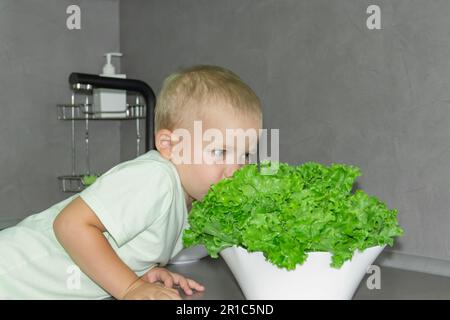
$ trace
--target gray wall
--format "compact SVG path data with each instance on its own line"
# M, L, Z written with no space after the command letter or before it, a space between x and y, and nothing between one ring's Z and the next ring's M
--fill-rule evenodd
M373 1L349 0L267 0L244 0L144 1L120 1L121 48L125 55L123 62L126 73L131 77L144 79L158 91L164 77L178 68L200 63L218 64L232 69L251 85L264 102L265 128L280 128L280 156L282 161L294 164L310 161L326 163L339 162L358 165L364 174L358 181L359 187L383 200L389 207L398 209L400 222L406 233L389 252L408 258L410 267L425 271L434 262L436 273L450 274L450 219L448 208L448 196L450 189L449 149L450 133L450 62L450 1L376 1L382 12L382 30L367 30L366 25L366 9ZM394 259L394 266L403 263Z
M56 103L70 103L70 91L68 83L68 75L72 72L101 73L104 52L119 50L119 0L78 1L60 0L0 0L0 228L12 225L28 215L41 211L71 195L60 191L57 176L71 173L71 156L70 147L71 127L70 122L57 120ZM91 122L91 171L102 172L120 161L120 127L119 122ZM81 9L81 30L67 30L66 25L66 8L71 4L78 4ZM83 143L83 123L77 123L78 161L77 168L84 173L85 167Z

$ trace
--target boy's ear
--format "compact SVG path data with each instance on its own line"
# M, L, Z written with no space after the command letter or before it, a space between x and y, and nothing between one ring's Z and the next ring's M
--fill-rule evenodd
M156 148L165 159L170 160L172 156L172 148L174 144L174 139L172 131L171 131L167 129L161 129L156 133L155 138L155 144Z

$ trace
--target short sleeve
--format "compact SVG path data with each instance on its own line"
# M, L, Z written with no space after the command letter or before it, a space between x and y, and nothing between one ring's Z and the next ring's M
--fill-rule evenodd
M148 163L143 161L130 164L124 163L111 169L96 180L93 184L78 194L95 213L119 247L125 244L165 215L169 210L174 194L174 186L169 169L162 164L155 162Z

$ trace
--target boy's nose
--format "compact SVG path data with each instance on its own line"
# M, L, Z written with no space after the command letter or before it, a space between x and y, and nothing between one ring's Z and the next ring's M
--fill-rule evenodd
M244 164L234 164L227 166L227 167L224 173L224 176L227 178L232 176L236 170L240 169L243 165Z

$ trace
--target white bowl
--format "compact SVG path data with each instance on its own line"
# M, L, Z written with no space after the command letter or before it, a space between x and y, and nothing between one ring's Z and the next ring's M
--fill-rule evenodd
M377 246L366 249L362 252L356 251L350 261L346 261L340 269L330 268L331 254L327 252L310 252L307 259L303 265L298 265L296 269L289 271L278 267L267 261L261 252L248 252L243 248L234 246L221 251L221 255L231 270L246 298L250 300L283 299L305 299L348 300L352 298L368 268L382 251L385 246Z

